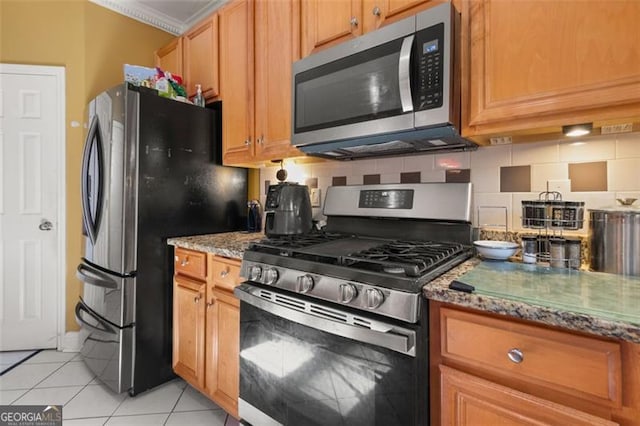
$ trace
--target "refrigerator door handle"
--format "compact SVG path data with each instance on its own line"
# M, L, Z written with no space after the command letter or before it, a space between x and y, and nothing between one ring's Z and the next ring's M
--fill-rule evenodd
M96 114L92 119L91 124L88 131L83 154L81 177L81 194L83 223L88 236L92 244L96 244L97 232L101 216L103 176L102 139L100 129L100 123ZM91 209L91 189L96 183L91 180L90 169L94 145L97 158L97 194L92 194L96 197L95 210L95 218Z
M114 279L110 277L106 274L96 269L84 264L80 264L77 268L76 276L80 280L89 284L109 289L118 289L118 283Z
M116 334L115 328L95 314L84 305L82 301L81 301L76 304L75 311L75 316L78 323L82 326L84 326L92 330L100 332L104 332L112 334ZM82 312L86 313L98 323L102 328L94 326L85 320L82 316Z

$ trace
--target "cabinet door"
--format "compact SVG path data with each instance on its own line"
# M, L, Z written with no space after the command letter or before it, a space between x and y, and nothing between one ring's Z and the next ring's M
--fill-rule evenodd
M302 26L302 56L304 57L318 50L349 40L362 34L362 0L334 0L330 1L322 0L302 0L301 18Z
M181 276L175 276L173 288L174 292L173 301L173 368L176 373L194 386L202 388L204 384L204 362L205 348L204 344L205 330L205 306L204 293L206 288L205 283L197 282Z
M440 366L442 395L441 402L442 425L591 425L607 425L612 426L618 424L607 420L564 406L516 391L442 365Z
M219 61L218 42L218 15L214 14L197 26L192 29L184 35L184 41L185 57L184 61L185 73L184 77L187 87L187 93L190 98L196 94L196 84L201 84L203 95L206 99L211 99L219 95L218 65Z
M363 29L364 33L372 31L382 26L410 16L441 2L440 0L363 0Z
M291 91L292 63L299 58L299 12L300 0L281 0L279 1L259 1L255 3L255 85L256 155L258 159L268 160L303 155L290 145L292 95Z
M155 52L155 65L165 71L167 71L173 74L176 74L184 78L183 71L183 38L177 38Z
M543 127L636 116L640 115L640 46L638 35L638 23L640 19L640 2L633 0L610 1L594 0L585 2L524 0L518 1L484 0L470 2L469 65L468 75L470 83L468 106L468 127L463 129L464 136L501 133L522 129L539 129L549 131Z
M206 373L206 391L213 400L234 417L238 417L239 375L239 301L230 293L223 291L211 290L207 305L207 350Z
M220 10L220 67L223 128L223 164L236 164L251 161L254 155L253 120L254 105L253 100L253 2L249 0L234 0Z

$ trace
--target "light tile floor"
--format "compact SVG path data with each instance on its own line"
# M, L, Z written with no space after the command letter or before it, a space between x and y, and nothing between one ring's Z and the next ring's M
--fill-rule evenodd
M93 374L81 360L77 353L65 353L52 350L45 350L0 376L0 405L63 405L63 422L64 426L123 425L129 426L140 425L238 426L238 422L213 402L188 385L181 379L176 379L133 397L126 394L115 394L99 383ZM8 363L13 353L0 353L0 360Z

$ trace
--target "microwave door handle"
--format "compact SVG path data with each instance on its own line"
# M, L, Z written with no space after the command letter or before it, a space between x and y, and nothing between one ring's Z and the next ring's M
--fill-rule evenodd
M410 69L411 52L415 35L410 35L403 40L400 52L398 66L399 88L402 107L402 112L408 112L413 111L413 104L411 92Z

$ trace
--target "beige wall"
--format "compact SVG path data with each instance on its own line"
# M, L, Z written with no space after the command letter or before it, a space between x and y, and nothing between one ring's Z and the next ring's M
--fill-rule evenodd
M66 211L67 226L66 245L66 330L77 330L73 312L81 287L75 276L75 268L82 254L80 196L80 163L85 130L83 126L70 127L72 121L84 123L86 103L99 92L122 81L122 64L127 63L153 67L153 51L173 38L170 34L109 11L85 0L58 1L54 0L0 0L0 62L11 63L64 66L66 70L66 188L67 192Z

